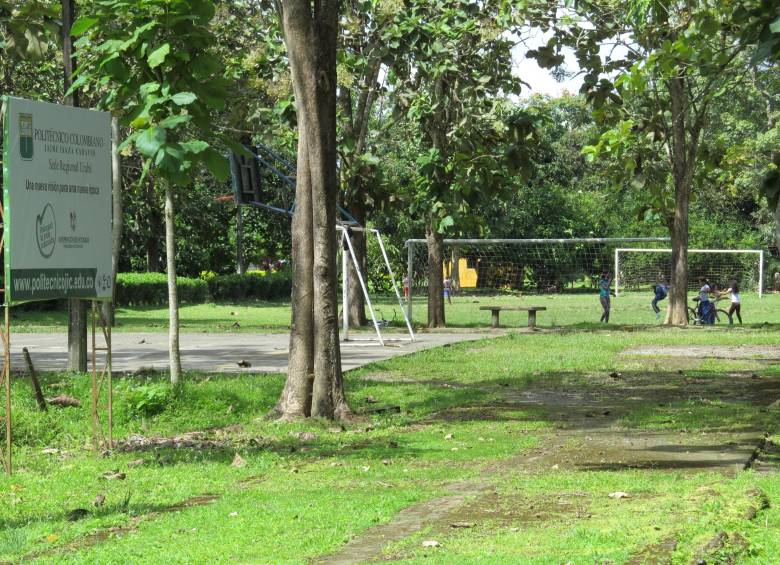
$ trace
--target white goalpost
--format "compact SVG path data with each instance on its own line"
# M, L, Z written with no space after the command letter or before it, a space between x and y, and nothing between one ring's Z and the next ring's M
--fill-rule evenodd
M359 339L350 338L349 309L350 260L358 279L376 335L377 340L383 347L388 339L383 336L370 295L367 283L367 273L362 272L357 260L351 236L352 232L364 232L368 241L369 236L374 236L378 244L390 281L408 330L410 341L416 341L411 322L411 318L407 317L402 298L397 285L397 281L393 270L379 230L353 225L338 225L337 228L341 233L342 303L342 341L364 341Z
M723 288L732 280L737 280L743 290L755 290L762 298L765 284L764 278L764 251L752 249L688 249L688 270L689 290L699 289L699 281L705 278ZM671 272L671 248L616 248L614 251L615 295L636 288L642 288L668 280Z

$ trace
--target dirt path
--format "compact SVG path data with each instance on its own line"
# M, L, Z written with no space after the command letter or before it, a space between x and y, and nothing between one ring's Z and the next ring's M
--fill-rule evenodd
M765 443L765 430L745 428L734 430L727 426L702 427L695 430L627 428L625 419L638 410L661 403L685 402L694 399L701 402L731 401L746 402L762 407L780 396L780 383L774 379L761 379L749 372L728 374L720 378L692 378L680 373L671 363L667 372L594 374L588 376L588 386L574 386L548 382L517 390L500 387L489 390L502 393L504 401L498 406L458 407L438 414L438 420L489 418L491 411L512 408L533 408L541 411L557 428L543 437L540 446L489 466L484 471L480 482L458 482L447 486L451 494L404 509L388 523L371 528L350 541L338 553L313 561L318 565L348 565L377 562L385 558L383 550L390 542L397 542L429 526L435 532L447 531L453 523L476 522L483 518L503 518L514 524L544 521L553 514L563 512L575 517L587 515L587 500L577 499L577 493L550 493L550 501L513 501L509 506L493 492L493 482L508 472L543 473L552 469L579 471L604 471L628 469L650 469L694 473L715 471L731 477L753 462L758 449ZM671 539L658 546L643 549L643 556L653 555L663 562L663 555L674 551L676 542ZM735 354L740 360L760 354L752 348Z
M482 482L460 481L447 485L448 495L408 507L397 514L391 522L373 527L349 542L338 553L313 561L317 565L349 565L361 563L369 563L380 558L383 547L390 543L399 541L416 533L431 524L442 524L452 520L458 515L463 504L470 498L486 493L490 486Z
M759 359L775 361L780 361L780 347L766 346L674 346L664 345L662 346L638 346L627 349L621 354L625 356L679 357L705 359L703 358L718 359Z

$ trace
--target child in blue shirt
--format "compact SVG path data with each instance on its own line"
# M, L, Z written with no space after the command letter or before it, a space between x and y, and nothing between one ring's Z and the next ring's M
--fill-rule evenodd
M610 293L611 277L609 273L603 272L598 283L600 301L603 311L600 322L609 323L610 310L611 306L610 301Z
M669 288L665 282L661 282L661 283L654 286L654 297L651 303L652 308L656 315L656 319L659 319L661 310L658 306L658 302L662 301L668 296Z

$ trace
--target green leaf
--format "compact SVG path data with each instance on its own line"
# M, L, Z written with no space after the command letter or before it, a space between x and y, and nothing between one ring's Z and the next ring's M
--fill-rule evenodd
M139 116L134 119L130 122L130 126L135 129L142 128L146 126L149 122L147 118L143 116Z
M189 153L195 154L199 154L201 153L210 147L208 143L204 141L200 140L191 140L193 141L183 142L180 144L183 149Z
M166 129L173 129L182 124L188 123L192 120L192 116L188 114L180 114L167 117L159 123L159 127Z
M135 144L140 153L148 157L154 157L160 149L165 143L167 138L167 134L165 129L161 127L154 127L145 130L139 134L135 141Z
M774 33L780 33L780 17L777 18L777 19L772 22L769 26L770 31Z
M157 92L160 88L160 84L157 82L150 82L148 83L142 84L139 90L140 95L145 98L147 96L151 93Z
M79 37L92 28L99 22L98 18L82 16L80 17L72 24L70 32L72 37Z
M197 98L195 94L191 92L181 92L172 96L172 101L176 104L180 106L185 106L193 103Z
M121 152L122 151L133 143L136 142L135 141L142 132L135 132L129 136L118 146L117 151Z
M147 59L148 64L151 68L155 68L159 66L164 62L166 57L170 52L170 43L165 43L160 47L150 53Z
M223 181L228 179L230 172L228 160L221 154L212 148L208 148L203 154L203 159L210 172L218 179Z

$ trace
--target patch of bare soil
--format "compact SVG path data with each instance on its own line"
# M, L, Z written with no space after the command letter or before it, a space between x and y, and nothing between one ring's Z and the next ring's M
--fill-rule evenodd
M728 533L722 530L710 540L699 552L699 557L694 560L694 563L716 563L720 565L732 565L738 563L740 558L749 548L749 543L740 533L736 532Z
M656 543L647 546L628 560L625 565L670 565L672 562L672 556L678 545L678 540L674 537L669 537Z
M770 474L780 472L780 446L769 439L767 439L761 447L756 451L754 459L751 466L757 473L764 474Z
M318 559L317 564L344 565L384 560L382 550L388 543L398 541L426 527L444 536L454 524L476 525L483 523L504 526L564 519L573 521L588 518L589 499L581 493L559 493L536 499L514 500L497 494L489 482L491 476L500 476L509 470L537 474L558 470L573 471L639 469L669 470L696 473L706 471L732 475L754 461L757 447L764 443L764 430L719 428L708 427L706 431L626 429L618 425L621 418L646 407L693 400L700 402L733 401L751 403L764 410L773 398L780 397L780 380L760 377L750 372L734 372L722 377L692 378L677 370L663 372L627 371L574 377L568 373L537 382L520 390L499 384L483 386L481 390L500 393L503 399L500 403L450 408L435 415L435 420L473 420L518 421L517 410L529 411L529 420L541 417L554 422L557 428L548 434L540 446L486 467L483 476L484 483L456 483L458 492L402 510L391 522L370 529L352 540L338 553ZM640 550L632 563L668 563L677 541L669 538ZM755 347L750 355L760 354Z
M482 483L469 481L462 481L447 485L448 495L414 505L399 512L391 522L373 527L351 540L337 553L312 561L317 565L347 565L377 561L382 558L382 548L389 543L401 540L419 531L430 524L451 521L460 516L459 507L470 497L484 493L489 487Z
M82 550L96 545L112 538L120 537L136 530L139 523L143 520L153 518L159 515L183 510L189 508L209 504L218 500L219 496L215 495L205 494L189 498L169 506L157 508L149 512L131 517L127 525L100 529L65 544L29 554L22 559L22 561L33 561L45 557Z
M747 345L743 346L706 346L694 345L678 346L662 345L660 346L638 346L626 349L622 352L623 356L677 357L705 359L724 359L728 360L745 359L761 359L780 363L780 347Z

